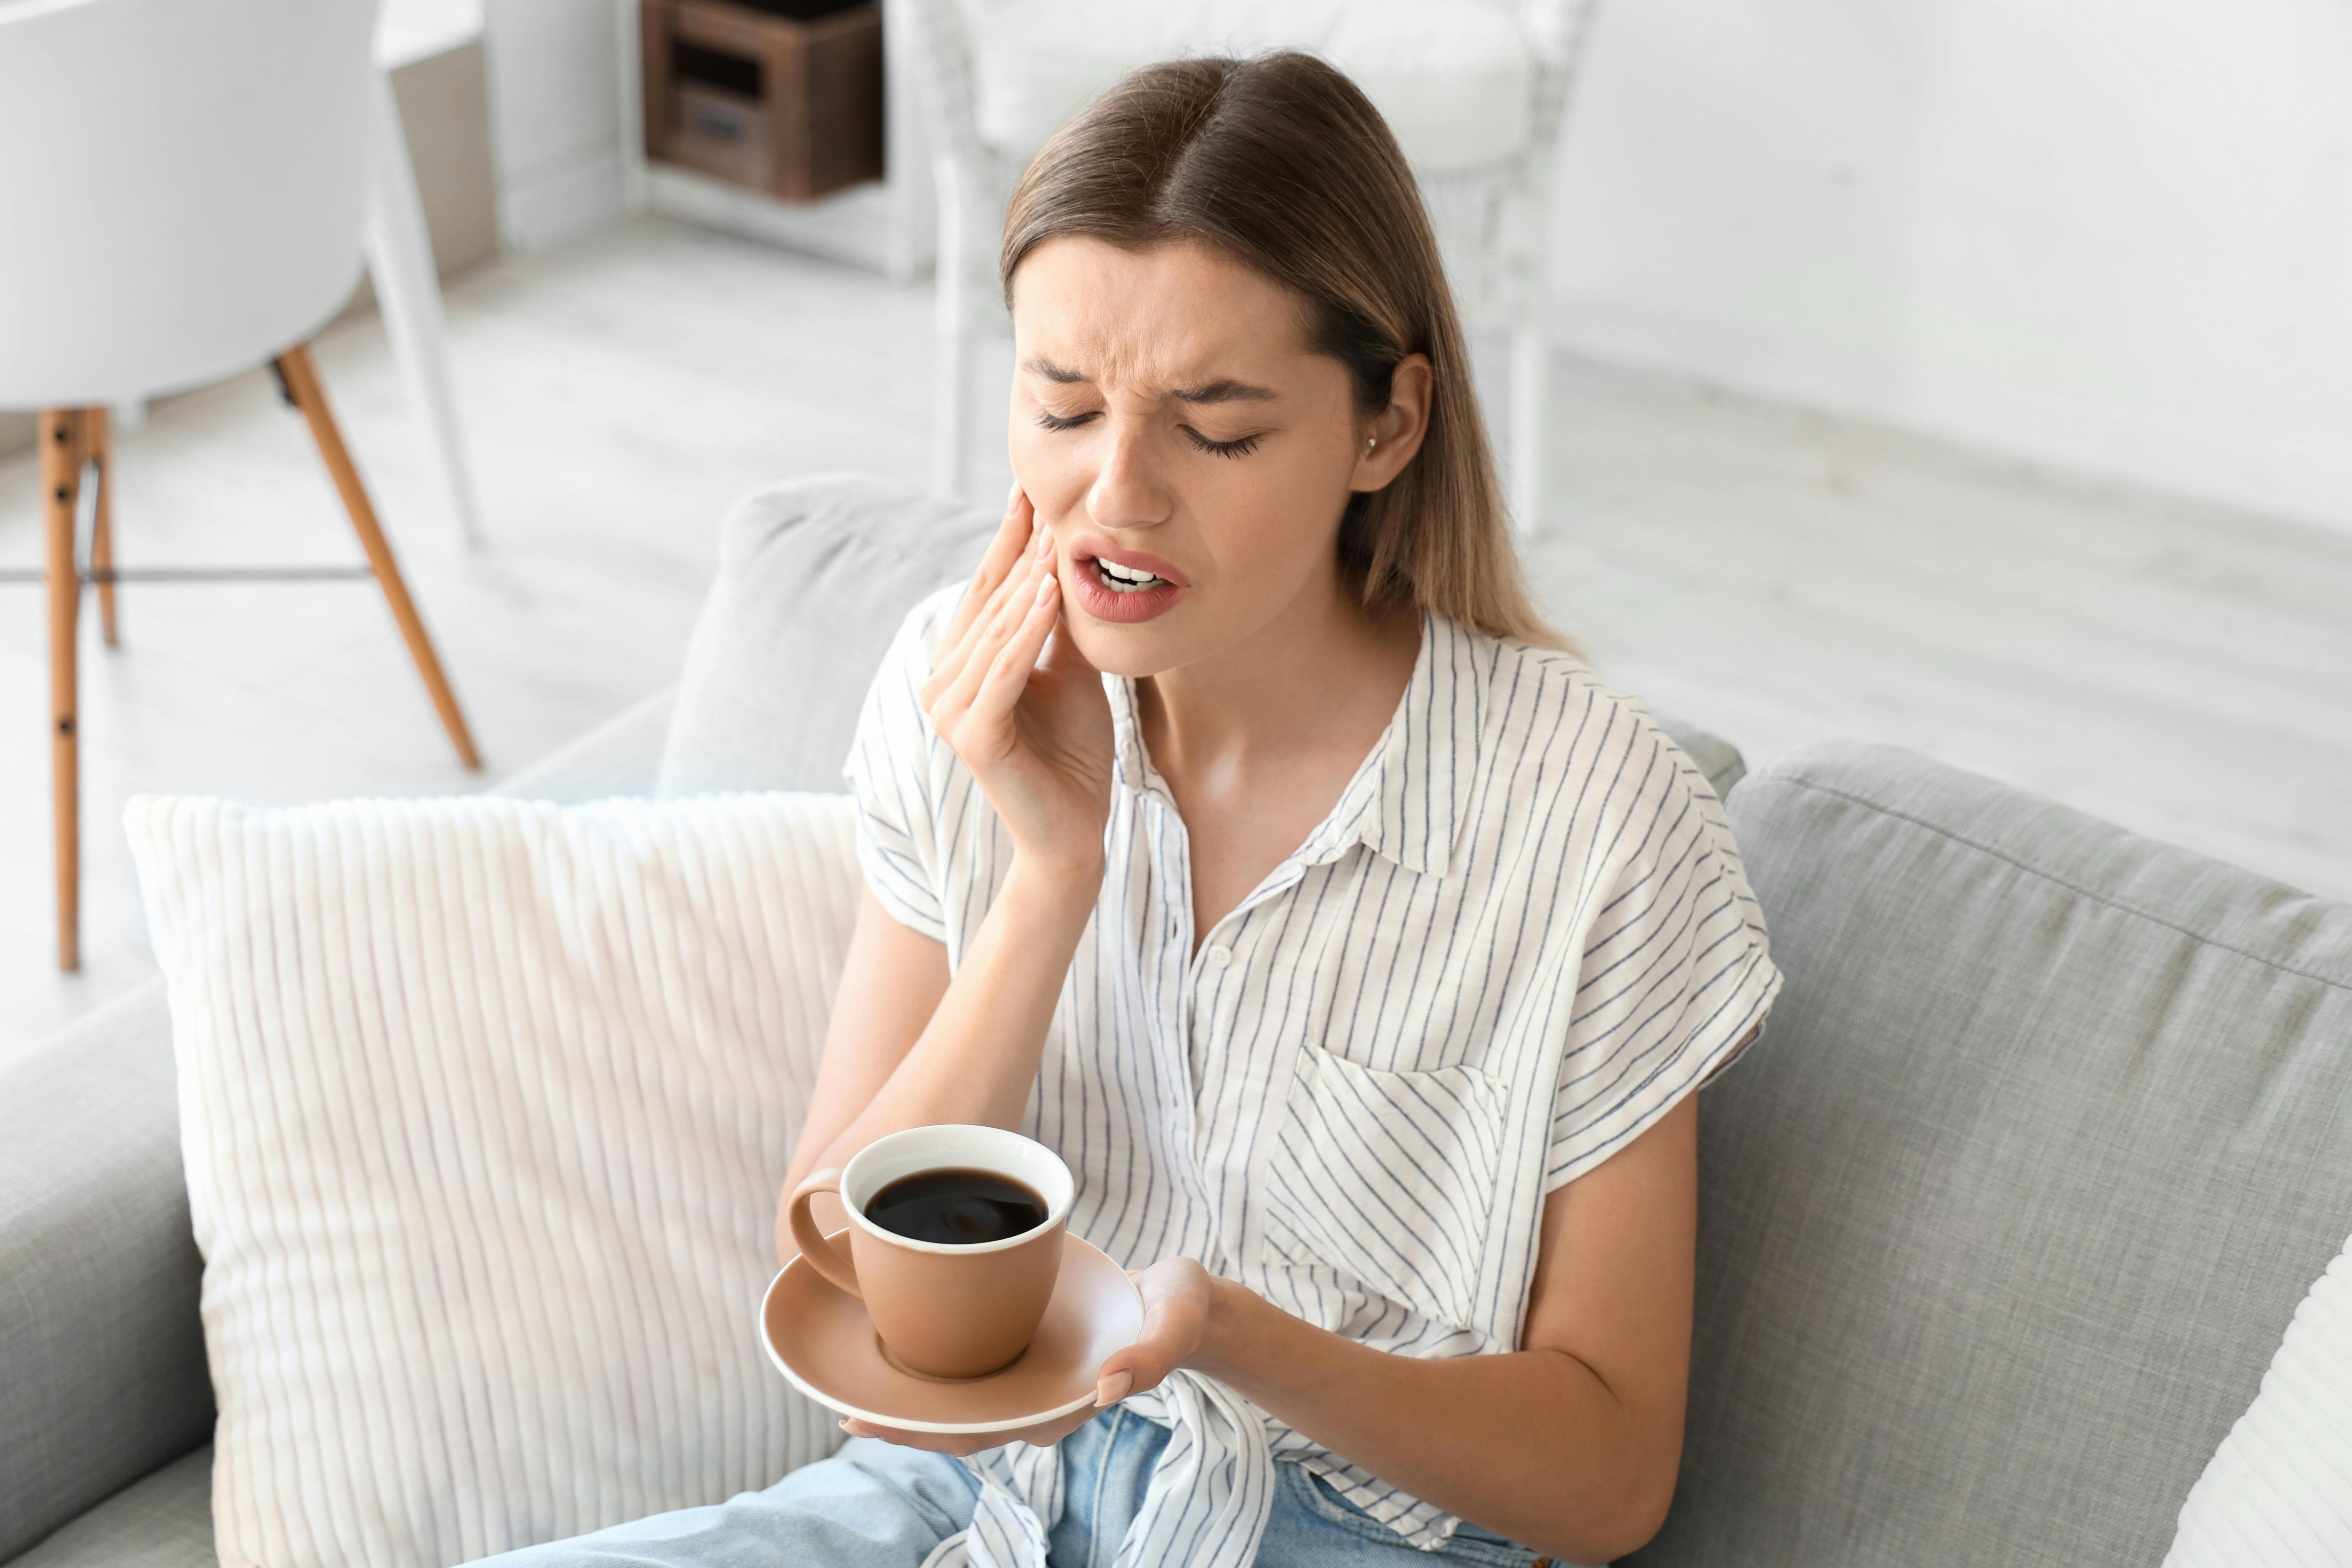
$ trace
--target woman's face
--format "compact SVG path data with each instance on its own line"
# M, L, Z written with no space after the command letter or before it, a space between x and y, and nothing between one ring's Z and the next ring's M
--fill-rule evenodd
M1054 533L1067 621L1079 649L1095 667L1129 677L1159 674L1243 644L1293 605L1338 593L1337 532L1349 492L1385 485L1419 443L1415 412L1360 417L1344 366L1307 348L1301 300L1281 286L1205 246L1182 242L1133 253L1088 237L1049 240L1023 259L1013 282L1016 367L1009 431L1012 466L1041 523Z

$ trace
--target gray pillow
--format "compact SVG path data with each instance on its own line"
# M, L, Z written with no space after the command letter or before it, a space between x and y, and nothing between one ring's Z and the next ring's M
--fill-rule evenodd
M719 573L691 640L655 790L661 797L749 788L842 792L842 771L872 676L908 610L925 595L971 573L1000 519L961 501L929 496L885 479L825 476L776 485L747 496L721 526Z
M1703 1100L1699 1302L1687 1446L1679 1496L1660 1539L1629 1562L1664 1568L1847 1568L1968 1563L2014 1568L2144 1568L2163 1559L2181 1502L2261 1379L2299 1300L2352 1228L2352 907L2315 898L1891 747L1811 748L1747 779L1728 810L1787 984L1767 1039Z
M747 496L722 524L718 576L692 637L655 790L662 797L741 789L842 790L841 772L873 673L907 612L930 592L970 575L1000 519L980 509L881 479L830 475L775 485ZM1659 722L1725 795L1745 770L1738 749L1706 731L1659 714Z

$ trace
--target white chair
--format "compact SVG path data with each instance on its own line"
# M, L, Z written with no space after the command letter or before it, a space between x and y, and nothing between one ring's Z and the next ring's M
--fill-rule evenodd
M995 279L997 244L1013 185L1038 145L1088 98L1136 66L1176 56L1306 47L1349 72L1383 113L1419 176L1468 333L1508 336L1508 423L1503 445L1512 509L1523 531L1539 522L1546 380L1545 273L1553 157L1595 0L1181 0L1149 6L1069 0L902 0L927 106L940 208L933 482L945 494L966 490L973 409L971 360L979 340L1008 331Z
M59 966L79 966L79 793L77 632L82 585L95 584L106 640L113 642L116 582L236 574L124 572L114 567L107 407L271 363L307 423L448 735L467 768L480 763L467 726L332 418L305 343L343 304L357 280L383 104L370 55L374 0L21 0L0 9L0 407L38 408L49 626ZM86 553L77 518L86 470L93 495Z

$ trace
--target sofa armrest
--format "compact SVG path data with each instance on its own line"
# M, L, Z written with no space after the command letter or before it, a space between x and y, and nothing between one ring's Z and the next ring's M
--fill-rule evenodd
M1719 799L1727 797L1735 785L1747 774L1745 758L1734 744L1711 732L1678 718L1653 711L1654 721L1690 758L1706 778Z
M13 1557L85 1509L209 1440L214 1411L198 1310L201 1260L193 1238L180 1151L171 1027L162 984L156 982L89 1016L0 1071L0 1562Z
M493 795L572 804L623 795L652 795L677 693L673 686L652 695L531 763L492 788Z

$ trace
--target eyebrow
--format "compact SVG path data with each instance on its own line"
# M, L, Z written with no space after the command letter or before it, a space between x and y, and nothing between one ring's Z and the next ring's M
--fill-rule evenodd
M1251 401L1277 401L1280 395L1272 389L1227 378L1217 380L1194 387L1171 389L1168 395L1186 404L1207 405ZM1046 380L1062 384L1079 384L1089 379L1084 373L1058 364L1039 355L1024 362L1023 368Z

